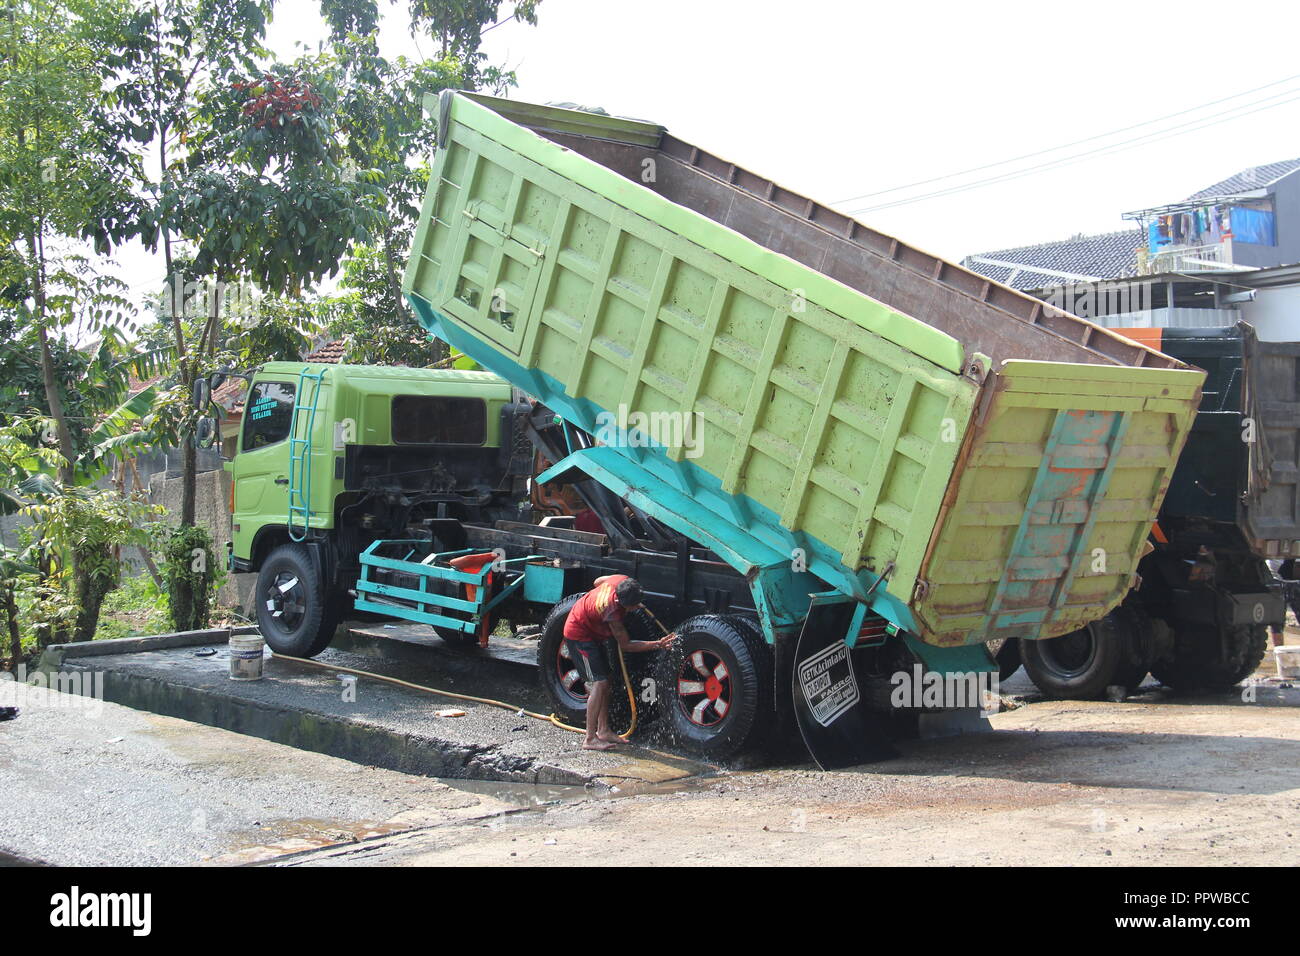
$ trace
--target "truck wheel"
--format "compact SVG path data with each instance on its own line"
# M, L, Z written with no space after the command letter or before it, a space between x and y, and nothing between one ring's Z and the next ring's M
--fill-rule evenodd
M688 619L676 628L678 639L671 649L658 656L656 676L662 719L667 733L679 744L708 758L723 760L760 741L769 731L774 719L772 656L758 629L729 615L703 615Z
M1023 664L1032 681L1045 696L1054 699L1096 700L1104 697L1108 687L1119 685L1131 690L1139 686L1147 671L1140 648L1135 615L1122 606L1114 610L1103 618L1073 632L1051 639L1018 641Z
M582 594L576 594L563 598L549 613L542 627L537 650L538 669L541 685L555 712L566 723L579 728L585 726L588 689L563 640L564 626L570 611ZM611 680L610 722L616 732L621 732L629 726L631 714L615 641L605 641L603 646L608 658ZM626 616L624 624L633 640L649 640L658 635L647 614L640 612ZM637 660L649 655L628 655L628 670L635 688L639 686L647 665ZM648 704L638 701L638 726L643 726L649 717Z
M337 600L328 595L323 583L316 576L309 556L303 548L293 545L281 545L272 551L263 564L256 582L256 603L259 628L264 639L274 652L290 656L309 658L318 654L328 646L341 619L341 609Z
M998 667L999 673L999 681L1005 681L1022 667L1022 657L1019 639L1015 638L988 641L988 650Z
M1175 633L1175 649L1172 657L1158 662L1152 668L1153 675L1163 684L1181 692L1229 690L1253 674L1264 657L1268 642L1268 629L1264 624L1233 627L1227 637L1229 648L1228 660L1224 660L1220 650L1220 634L1217 628L1210 626L1183 629Z

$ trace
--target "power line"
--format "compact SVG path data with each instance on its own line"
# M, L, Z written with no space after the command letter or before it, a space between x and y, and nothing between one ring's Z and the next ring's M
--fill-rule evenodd
M903 185L837 200L832 204L837 206L860 200L946 180L1039 156L1128 132L1146 126L1212 107L1231 100L1240 98L1300 78L1300 73L1258 87L1240 92L1193 107L1078 140L999 161Z
M1024 176L1061 168L1092 158L1113 154L1236 120L1266 110L1282 106L1300 99L1300 89L1291 89L1278 94L1232 108L1226 111L1130 139L1041 164L915 196L849 211L847 215L856 215L893 208L989 185L1010 181ZM1290 97L1279 102L1263 106L1257 105L1281 96ZM1248 106L1257 107L1244 112L1226 115Z

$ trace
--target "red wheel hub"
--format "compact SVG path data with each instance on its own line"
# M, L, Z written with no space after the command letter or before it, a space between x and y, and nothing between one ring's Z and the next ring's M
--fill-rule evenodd
M678 675L677 690L679 704L688 719L698 726L711 727L721 723L731 710L733 689L730 672L725 662L717 655L710 651L701 649L690 652L683 661Z
M711 676L705 681L704 688L707 696L710 701L717 701L721 694L723 689L721 681L715 676Z

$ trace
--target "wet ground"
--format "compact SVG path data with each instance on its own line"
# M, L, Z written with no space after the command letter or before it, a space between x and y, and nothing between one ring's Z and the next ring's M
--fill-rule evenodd
M155 865L180 863L302 865L712 863L1091 864L1171 863L1217 865L1300 863L1296 823L1300 818L1300 689L1272 677L1271 656L1254 685L1226 694L1182 699L1153 684L1125 702L1051 702L1038 699L1022 672L1003 686L1014 708L991 718L991 734L910 742L895 760L828 774L808 765L731 772L649 751L589 755L577 749L577 737L506 711L467 705L465 718L430 717L450 702L363 679L354 702L343 700L343 685L329 669L272 660L264 682L234 685L242 705L224 712L212 701L232 693L220 654L195 658L196 648L177 648L110 665L130 672L129 685L157 706L175 705L170 687L211 706L193 721L64 695L24 701L20 719L0 724L0 779L5 780L6 808L0 816L0 865L28 862ZM317 752L251 735L280 719L296 725L309 710L359 730L385 760L440 760L452 752L468 770L507 766L495 757L527 760L517 779L441 779ZM358 646L327 652L328 661L472 693L485 690L483 664ZM496 693L533 706L527 668L486 680ZM357 743L308 719L301 744ZM244 733L208 726L221 718Z

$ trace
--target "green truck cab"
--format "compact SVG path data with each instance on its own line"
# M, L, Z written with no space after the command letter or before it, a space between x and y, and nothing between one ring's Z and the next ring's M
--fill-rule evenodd
M434 538L439 522L488 521L517 515L531 461L514 458L517 410L509 383L488 372L275 362L262 366L252 374L233 459L225 465L232 478L230 569L259 574L255 599L259 623L272 646L283 653L310 656L324 648L346 606L359 571L357 556L376 540L410 536Z

